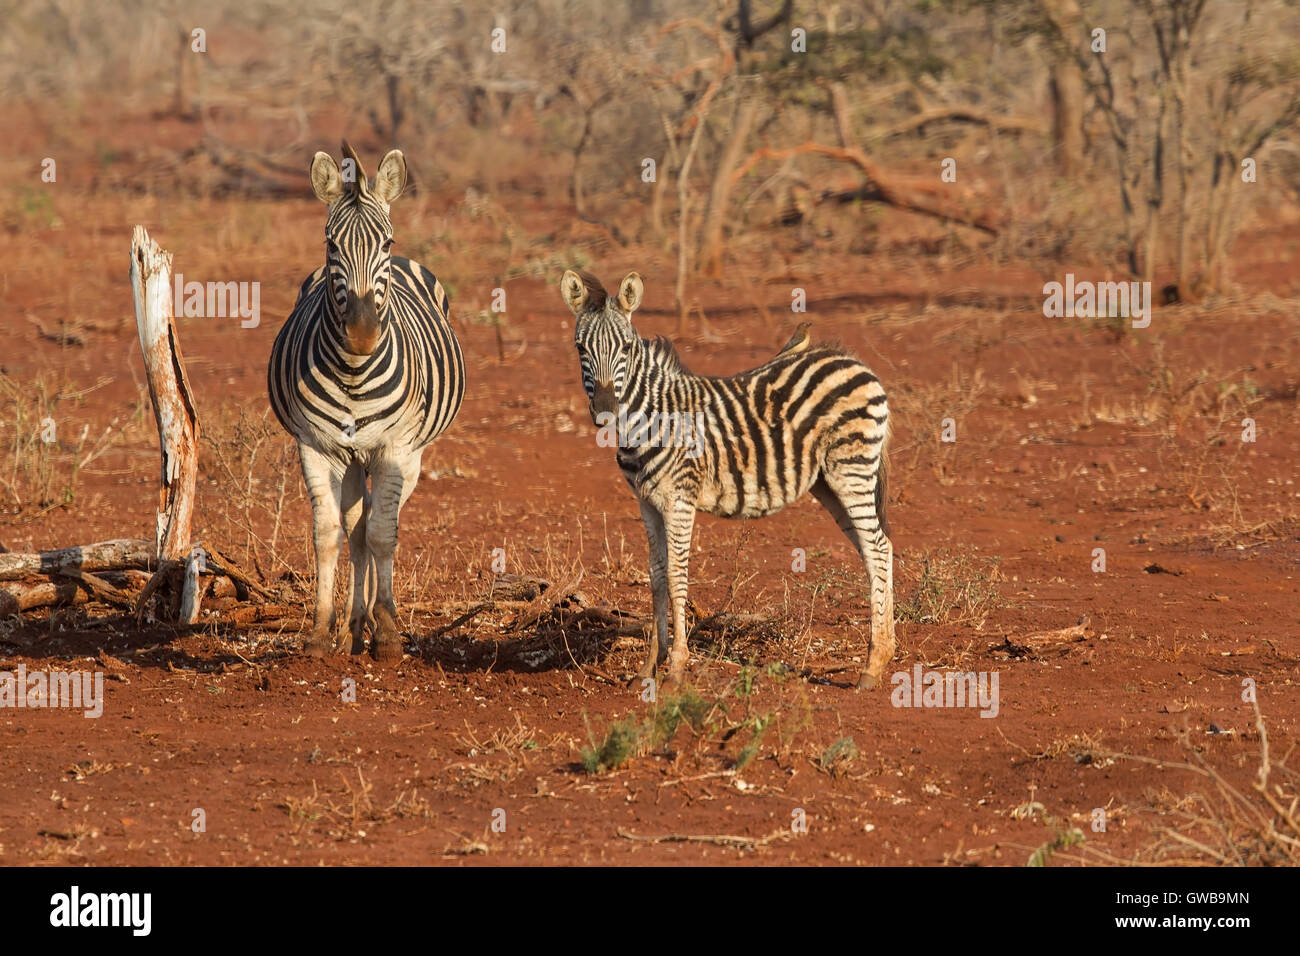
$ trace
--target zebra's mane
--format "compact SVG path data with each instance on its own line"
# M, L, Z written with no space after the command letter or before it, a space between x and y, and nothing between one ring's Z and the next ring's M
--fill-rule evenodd
M642 342L656 364L668 372L687 375L694 374L685 365L671 340L662 335L656 335L652 338L643 338Z
M727 375L711 376L698 376L687 367L672 341L663 335L656 335L651 338L642 338L642 342L654 363L667 372L690 376L720 380L730 379L748 374L778 359L791 358L797 355L805 359L814 355L837 354L846 355L850 354L836 340L822 341L792 355L780 353L776 353L751 368L741 370Z

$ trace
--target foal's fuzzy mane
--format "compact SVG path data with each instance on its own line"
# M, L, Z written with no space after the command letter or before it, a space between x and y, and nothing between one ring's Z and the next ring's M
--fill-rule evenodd
M749 368L725 375L699 377L721 380L729 379L748 374L778 359L794 359L805 360L815 355L835 354L850 355L837 341L828 341L815 344L799 352L787 355L777 353ZM696 375L684 362L672 341L662 334L641 340L649 352L671 371L686 375Z
M599 279L584 270L574 270L583 283L588 295L586 302L582 309L584 313L603 311L609 296Z
M650 353L655 356L671 371L687 375L694 374L685 365L672 341L663 335L656 335L651 338L643 338L642 342Z

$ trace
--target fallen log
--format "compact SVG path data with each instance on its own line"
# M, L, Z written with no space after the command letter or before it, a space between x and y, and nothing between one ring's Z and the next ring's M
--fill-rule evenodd
M105 580L95 575L85 571L74 569L63 569L59 573L64 576L72 578L87 586L90 591L107 602L120 607L132 608L134 604L134 595L116 588Z
M64 579L56 582L48 581L33 583L16 583L0 588L0 616L9 616L44 607L63 606L88 603L93 598L90 591L72 579Z
M21 579L34 574L53 574L66 570L74 569L89 572L129 569L145 570L154 568L157 564L152 543L139 539L116 539L92 544L38 552L0 554L0 581Z

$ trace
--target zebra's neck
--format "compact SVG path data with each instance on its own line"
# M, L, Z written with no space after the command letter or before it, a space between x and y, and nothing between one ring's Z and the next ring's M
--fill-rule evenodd
M624 402L628 414L641 412L647 415L655 411L671 410L674 405L674 385L690 375L682 367L670 342L665 339L640 339L628 368Z

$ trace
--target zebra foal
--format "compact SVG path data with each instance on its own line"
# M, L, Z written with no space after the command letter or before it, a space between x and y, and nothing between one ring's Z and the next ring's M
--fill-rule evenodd
M371 184L356 153L345 140L343 171L328 153L316 152L309 172L313 191L328 207L325 231L327 261L302 284L294 309L275 339L268 368L268 391L279 423L297 440L303 475L311 499L317 578L313 632L304 650L314 657L342 648L335 640L334 578L345 534L349 544L351 568L346 610L353 654L364 652L366 630L372 633L370 652L377 660L398 660L403 652L392 591L393 563L400 513L418 480L422 450L450 425L461 405L465 385L463 356L448 320L447 294L433 274L413 260L391 254L393 231L388 208L406 187L407 167L400 150L386 153Z
M626 277L612 300L595 277L570 270L561 279L561 295L575 316L575 343L593 420L604 433L602 444L618 444L617 464L637 497L649 540L651 584L655 622L646 661L638 677L652 677L667 653L670 622L672 639L667 681L680 682L688 662L686 611L688 560L696 511L745 519L774 513L810 491L829 513L863 558L869 577L872 619L867 661L857 687L876 686L895 651L892 572L893 551L885 518L885 455L889 429L886 395L876 376L860 361L834 347L809 345L803 327L780 353L757 368L723 379L692 374L684 368L669 340L640 338L630 318L643 299L643 282L635 272Z

